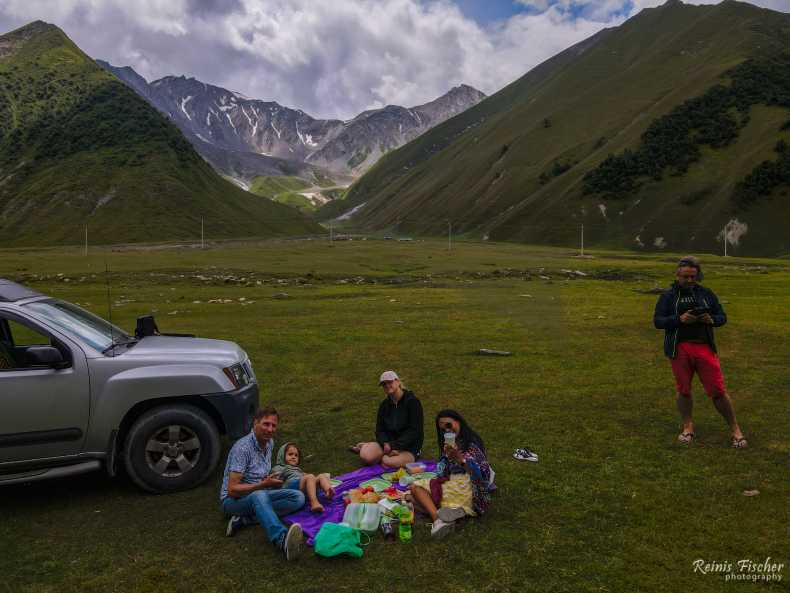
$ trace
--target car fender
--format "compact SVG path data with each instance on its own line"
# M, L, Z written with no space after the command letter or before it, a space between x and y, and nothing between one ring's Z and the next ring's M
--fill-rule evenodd
M223 371L215 366L196 364L164 364L130 368L103 379L100 372L92 374L92 382L96 389L92 403L91 420L86 447L86 451L106 449L108 434L120 427L122 420L133 407L142 402L166 398L172 403L173 398L221 393L233 390L234 387Z

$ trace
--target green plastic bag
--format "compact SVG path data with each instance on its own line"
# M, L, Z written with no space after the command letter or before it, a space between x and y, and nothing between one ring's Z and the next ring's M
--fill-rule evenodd
M314 541L314 550L316 554L326 557L333 557L343 554L347 554L356 558L362 557L363 553L363 548L361 542L361 536L359 531L348 526L330 522L325 522L316 535Z

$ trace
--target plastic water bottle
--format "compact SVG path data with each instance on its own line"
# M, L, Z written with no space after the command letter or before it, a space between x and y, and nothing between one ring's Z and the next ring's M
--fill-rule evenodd
M401 542L406 543L410 542L412 539L412 514L408 508L409 507L401 507L399 515L399 538Z
M395 540L395 535L392 523L387 520L382 520L380 527L385 540L390 539Z

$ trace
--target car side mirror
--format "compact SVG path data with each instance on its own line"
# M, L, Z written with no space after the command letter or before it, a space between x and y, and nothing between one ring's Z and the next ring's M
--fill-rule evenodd
M31 346L25 352L26 357L30 366L45 366L59 369L64 368L68 365L59 349L49 346Z
M151 315L138 317L136 326L135 335L136 339L141 339L145 337L159 335L160 333L153 316Z

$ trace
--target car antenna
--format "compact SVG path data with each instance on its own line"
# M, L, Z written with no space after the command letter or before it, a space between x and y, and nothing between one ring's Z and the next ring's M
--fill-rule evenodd
M110 279L110 275L109 266L107 258L105 253L105 275L107 294L108 316L110 326L110 330L111 348L115 341L113 332L112 309L111 298ZM113 357L114 355L114 347L113 350Z

